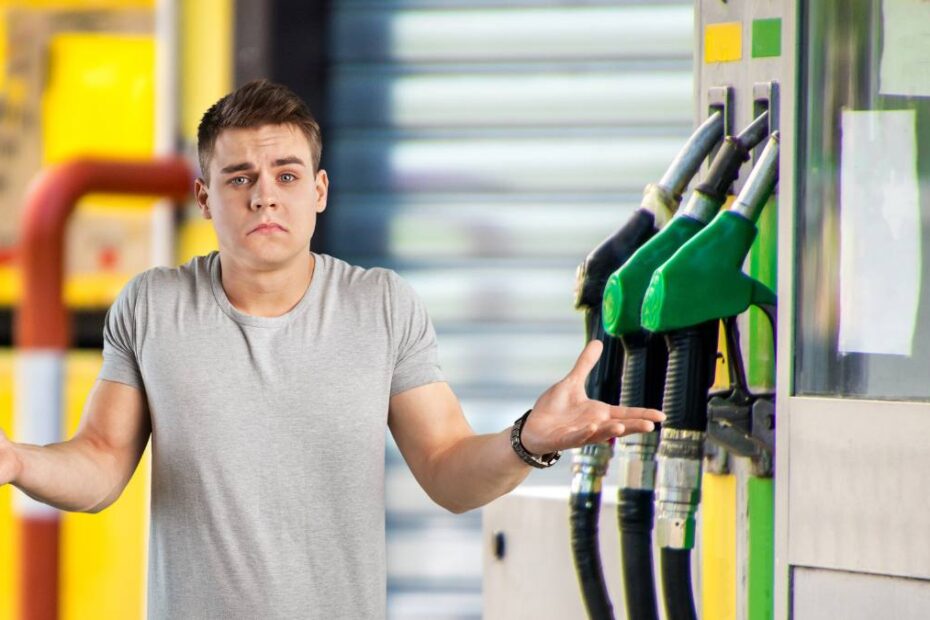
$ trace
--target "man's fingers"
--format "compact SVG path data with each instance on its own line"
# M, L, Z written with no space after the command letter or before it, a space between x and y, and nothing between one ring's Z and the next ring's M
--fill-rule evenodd
M574 379L583 383L597 362L602 352L603 348L601 341L596 339L590 341L580 354L576 361L574 366L567 377Z
M584 441L584 443L599 443L608 441L614 438L622 436L630 432L626 425L618 421L610 421L596 426L596 430L593 430Z
M639 419L632 420L626 420L624 424L627 433L643 433L655 431L655 425L652 421Z
M638 407L610 406L610 413L612 418L623 420L633 420L637 419L648 420L654 422L663 422L666 418L665 414L658 410Z

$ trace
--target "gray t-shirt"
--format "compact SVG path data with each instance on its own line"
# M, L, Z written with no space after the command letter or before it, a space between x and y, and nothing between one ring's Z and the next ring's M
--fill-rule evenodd
M383 483L386 421L390 396L443 378L437 359L435 333L424 307L408 284L390 270L357 268L331 256L315 253L315 272L307 292L293 309L280 317L254 317L233 308L221 284L219 255L215 252L176 268L155 268L138 275L123 289L106 317L101 378L127 384L145 391L152 419L152 475L148 610L149 618L286 618L355 619L384 617L386 592Z

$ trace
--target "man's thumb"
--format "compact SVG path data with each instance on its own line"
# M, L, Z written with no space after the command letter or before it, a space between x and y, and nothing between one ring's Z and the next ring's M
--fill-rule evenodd
M583 382L594 367L601 355L603 348L601 341L596 339L590 341L580 354L568 376L568 377Z

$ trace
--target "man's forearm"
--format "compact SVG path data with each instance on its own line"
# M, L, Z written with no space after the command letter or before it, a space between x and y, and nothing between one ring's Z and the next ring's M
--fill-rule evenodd
M482 506L512 490L526 478L531 469L515 453L510 444L510 428L499 433L469 436L460 440L444 452L439 454L432 465L432 478L429 484L430 494L435 501L452 512L462 512Z
M103 451L97 449L89 442L77 438L69 441L43 446L16 444L15 449L22 462L22 471L12 484L34 499L59 509L68 511L93 512L100 510L115 499L110 497L115 485L107 474L109 468L104 465L109 456Z

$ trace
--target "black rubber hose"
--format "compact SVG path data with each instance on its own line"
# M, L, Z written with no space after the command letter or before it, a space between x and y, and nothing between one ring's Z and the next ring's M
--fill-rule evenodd
M691 577L691 551L686 549L680 549L662 548L661 553L662 575L666 615L667 620L698 620L693 596Z
M658 620L658 613L652 551L652 537L654 506L654 491L650 489L620 488L618 495L618 518L620 534L622 567L627 615L628 620ZM661 349L661 371L664 376L666 357L666 347L661 338L655 338L642 331L621 335L624 352L623 376L620 398L620 405L635 407L645 406L651 392L655 392L654 382L663 378L655 376L656 366L649 357L655 349ZM653 341L658 343L659 347L653 346ZM658 396L661 401L661 387Z
M605 582L598 544L598 521L600 509L600 494L580 493L572 495L570 515L571 541L576 570L583 599L590 620L614 620L613 609Z
M621 488L619 494L618 512L621 537L621 549L623 576L627 614L628 620L658 620L658 608L656 594L652 547L652 535L654 508L654 494L653 490Z
M666 335L669 356L662 410L666 416L664 427L705 432L707 424L707 400L708 392L713 383L715 373L718 330L719 322L715 320L699 325L670 332Z

